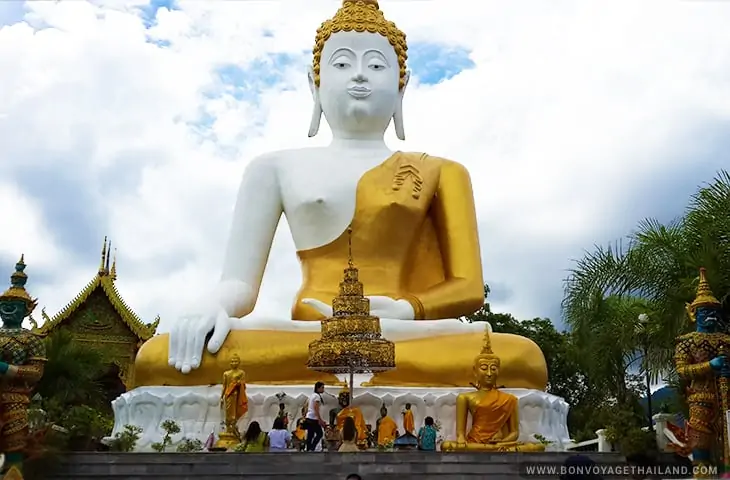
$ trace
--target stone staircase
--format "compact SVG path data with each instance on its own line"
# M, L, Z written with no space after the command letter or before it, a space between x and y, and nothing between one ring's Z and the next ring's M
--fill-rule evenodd
M115 453L68 454L62 458L60 466L47 478L51 480L123 480L220 480L224 479L263 480L344 480L349 473L359 473L364 480L457 480L539 478L559 478L554 475L527 475L527 465L561 465L572 453L556 453L450 454L419 452L391 453L364 452L360 453L266 453L260 454L204 453L185 454L181 453ZM597 463L624 464L624 458L618 454L604 453L585 453Z

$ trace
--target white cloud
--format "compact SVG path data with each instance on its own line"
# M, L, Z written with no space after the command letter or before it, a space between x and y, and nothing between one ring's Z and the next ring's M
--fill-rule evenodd
M304 69L317 25L335 11L337 2L179 2L180 10L158 9L155 25L146 31L138 2L26 2L26 22L0 27L0 203L3 207L0 259L7 266L25 251L29 273L42 272L43 281L28 284L51 313L61 307L95 274L98 250L87 251L83 262L56 230L63 220L46 215L38 193L21 181L18 171L42 176L63 170L82 180L84 193L102 214L89 234L109 234L118 248L119 287L129 304L148 320L158 313L168 322L182 299L204 290L218 275L236 188L246 161L262 151L326 143L326 131L314 140L306 137L311 104ZM616 2L600 4L562 1L531 3L484 2L460 1L403 2L382 0L381 7L408 35L409 42L430 41L469 49L476 66L439 85L413 85L406 94L406 143L387 137L394 148L420 150L458 160L469 167L476 191L486 279L512 295L492 305L523 317L553 314L559 303L565 271L584 248L619 237L643 215L667 215L662 205L637 203L643 191L673 189L672 176L689 189L728 162L704 155L694 135L706 128L727 128L730 123L730 6L719 2ZM298 284L298 264L284 223L276 239L258 311L286 316ZM251 99L241 99L223 86L214 71L230 64L245 68L254 60L286 53L294 63L273 65L265 72L282 80Z

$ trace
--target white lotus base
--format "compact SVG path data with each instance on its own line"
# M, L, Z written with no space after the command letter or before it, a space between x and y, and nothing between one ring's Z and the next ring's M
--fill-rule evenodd
M174 419L182 431L173 437L173 447L183 438L198 439L205 443L211 432L220 433L221 412L219 404L221 389L219 385L187 387L141 387L125 393L112 402L115 420L112 436L123 430L125 425L134 425L143 429L142 436L137 444L136 451L150 451L152 443L159 442L164 434L160 426L166 419ZM406 403L411 403L417 429L421 426L426 416L430 416L441 423L441 436L446 440L455 439L455 401L458 394L472 389L371 387L355 388L354 404L360 407L368 423L374 427L383 401L403 434L401 413ZM547 450L562 451L570 442L567 424L568 404L561 398L537 390L519 389L503 389L519 398L521 441L536 441L533 435L538 434L552 442ZM269 430L278 411L279 400L276 394L285 393L283 400L290 417L290 427L300 416L300 409L314 389L311 385L278 386L248 385L247 390L249 401L249 411L239 422L242 433L251 421L259 421L263 430ZM324 419L329 419L329 410L337 405L338 387L330 387L324 395Z

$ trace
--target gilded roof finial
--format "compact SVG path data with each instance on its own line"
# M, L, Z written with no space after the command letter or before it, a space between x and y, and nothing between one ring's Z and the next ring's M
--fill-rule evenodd
M106 258L105 271L106 274L109 274L110 270L110 264L112 253L111 255L112 249L112 244L111 240L110 240L108 245Z
M117 279L116 266L116 262L117 250L115 247L114 252L113 260L111 265L110 276L112 280L116 280Z
M708 306L719 307L721 304L713 294L706 276L706 269L702 266L699 273L699 283L695 300L690 304L690 309L694 311L698 308Z
M101 254L101 260L99 270L99 274L103 275L105 272L106 261L107 251L107 238L105 235Z

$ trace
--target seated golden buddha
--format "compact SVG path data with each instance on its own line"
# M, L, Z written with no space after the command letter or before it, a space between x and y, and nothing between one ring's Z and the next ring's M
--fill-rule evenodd
M447 441L442 444L442 451L471 451L528 452L543 451L546 447L540 443L519 443L519 416L518 399L513 395L501 392L497 386L500 370L500 358L492 352L489 330L484 335L484 345L481 353L474 359L473 374L477 391L458 394L456 405L456 441ZM466 433L467 419L471 414L471 429Z
M314 101L310 137L318 133L322 113L332 129L333 142L327 147L270 152L248 163L239 191L221 281L210 296L215 299L210 308L176 321L169 335L157 335L142 346L136 360L136 386L186 386L215 384L236 352L251 384L303 384L320 380L332 384L336 377L307 369L308 344L320 336L320 320L329 317L348 256L348 227L353 226L352 248L373 314L381 318L383 337L396 343L396 369L374 375L370 385L391 386L467 387L470 383L471 352L481 347L482 327L457 320L481 307L484 299L480 249L472 187L467 169L455 162L419 153L391 152L384 143L383 136L392 119L397 136L404 140L402 99L409 79L405 34L385 19L375 0L345 0L335 16L323 23L317 33L309 79ZM302 284L292 310L292 319L260 317L253 313L275 231L282 214L286 216L301 264ZM515 335L494 333L492 342L506 363L502 375L504 387L544 389L547 381L545 359L536 343Z
M364 417L360 408L350 404L350 395L349 390L346 386L340 393L338 397L338 401L341 408L336 417L336 428L341 433L345 423L345 419L349 417L353 419L357 433L356 440L357 445L361 448L367 447L368 429Z

